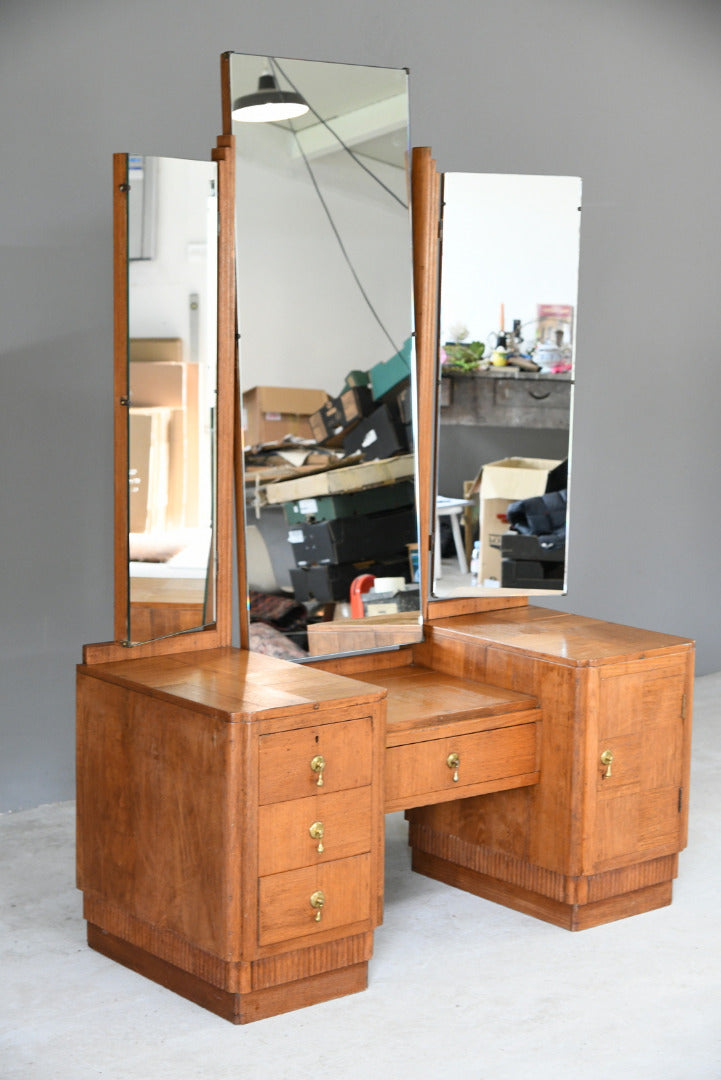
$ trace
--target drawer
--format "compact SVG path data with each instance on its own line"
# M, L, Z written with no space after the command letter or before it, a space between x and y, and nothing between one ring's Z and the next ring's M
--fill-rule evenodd
M563 380L555 381L551 378L543 380L505 379L494 382L495 400L496 405L520 408L561 408L567 410L570 406L571 382Z
M453 737L448 737L390 747L386 752L385 811L423 805L476 793L467 789L489 784L488 790L500 790L505 786L514 787L513 778L535 773L537 769L537 724L533 722ZM448 761L451 754L458 755L458 766L449 767Z
M263 946L291 940L370 920L371 910L370 881L371 875L371 856L365 853L359 856L261 878L259 882L259 944ZM323 892L324 901L318 922L316 918L318 912L311 904L311 897L318 892Z
M260 736L259 741L259 803L264 804L301 798L305 796L361 787L370 785L372 777L373 754L372 725L370 716L352 720ZM312 763L321 757L325 766L319 771L313 771Z
M371 846L371 817L372 811L371 788L367 787L261 806L259 813L258 861L260 877L303 867L316 865L368 852ZM312 837L310 830L314 825L316 833L322 830L322 837Z

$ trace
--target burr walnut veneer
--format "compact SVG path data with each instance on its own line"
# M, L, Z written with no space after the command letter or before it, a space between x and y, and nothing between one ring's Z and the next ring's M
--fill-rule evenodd
M383 915L383 811L406 809L415 870L568 928L579 929L667 904L687 830L692 643L681 639L531 607L448 619L427 626L425 642L393 651L297 665L231 648L85 665L78 672L78 874L92 946L235 1022L245 1022L362 989L366 985L373 930Z
M81 667L78 676L78 879L84 898L90 945L235 1022L244 1022L364 988L374 926L381 920L383 880L383 690L234 648Z

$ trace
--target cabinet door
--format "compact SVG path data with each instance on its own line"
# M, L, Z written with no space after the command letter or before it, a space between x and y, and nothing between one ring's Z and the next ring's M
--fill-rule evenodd
M688 759L689 721L687 717L687 664L685 654L606 668L597 672L598 714L597 742L589 746L589 770L593 778L590 846L592 870L597 872L674 853L683 845Z

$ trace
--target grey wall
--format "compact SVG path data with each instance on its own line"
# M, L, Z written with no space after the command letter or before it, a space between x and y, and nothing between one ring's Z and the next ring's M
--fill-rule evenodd
M413 142L433 146L441 170L580 174L584 178L570 594L558 607L698 638L700 672L721 669L717 539L721 534L718 431L721 251L718 232L718 183L721 172L721 9L714 0L450 0L438 5L407 0L305 0L204 0L203 4L181 0L4 0L0 13L0 352L0 541L2 596L0 659L0 809L16 808L73 796L73 668L84 642L106 640L112 635L111 346L111 153L117 150L205 158L220 128L218 57L224 49L410 67Z

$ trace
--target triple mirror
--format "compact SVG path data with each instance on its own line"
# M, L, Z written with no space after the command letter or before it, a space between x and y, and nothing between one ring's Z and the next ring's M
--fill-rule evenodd
M421 463L420 476L431 479L435 548L428 597L419 596L415 382L414 370L407 71L228 53L223 56L225 131L235 144L235 269L244 459L240 489L245 508L243 592L251 618L250 647L293 658L387 646L420 639L423 601L459 597L560 591L564 588L567 511L549 549L507 581L502 570L509 498L567 493L571 406L574 376L580 185L577 178L451 174L443 176L435 384L435 414L421 419L437 429L431 460ZM120 324L127 455L120 467L125 522L116 563L123 622L116 640L141 642L212 626L218 612L217 489L217 378L218 166L211 163L116 155L116 176L128 197L120 247L125 253ZM301 610L320 613L312 626L294 623ZM257 116L280 102L296 115ZM483 523L484 500L494 519Z

